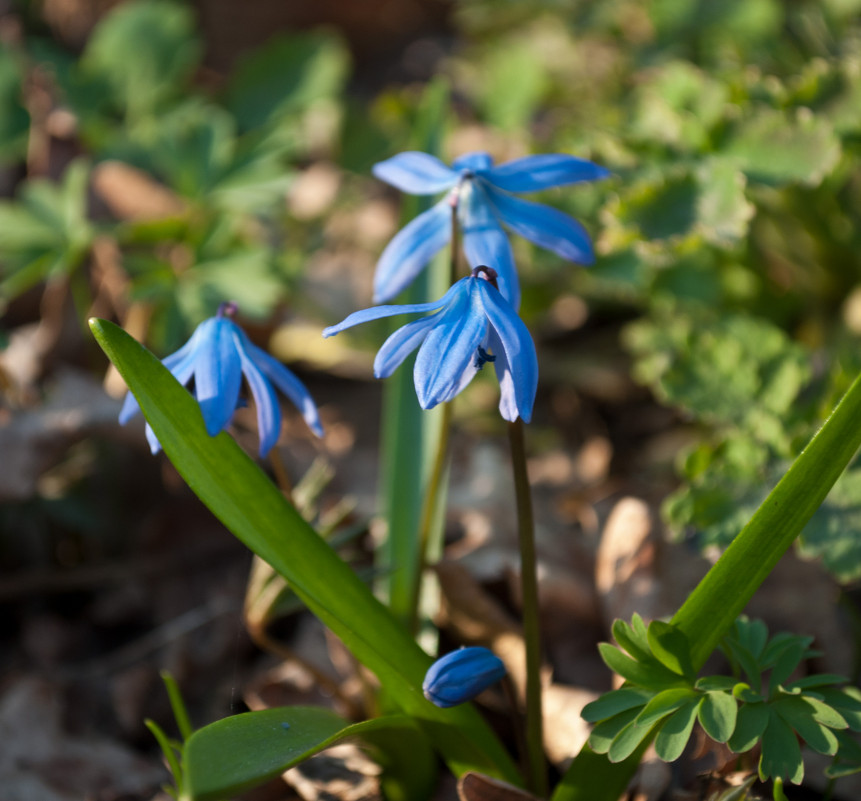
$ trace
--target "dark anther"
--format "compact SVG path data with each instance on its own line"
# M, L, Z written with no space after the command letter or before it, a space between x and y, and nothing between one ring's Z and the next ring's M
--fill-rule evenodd
M497 290L499 289L497 279L498 275L497 271L490 267L481 264L480 266L473 268L471 272L472 277L477 277L482 273L484 273L487 279Z
M217 317L232 317L238 312L238 305L233 301L221 303L217 311Z
M492 363L496 361L496 356L488 353L479 345L477 349L478 353L474 365L479 371L485 363Z

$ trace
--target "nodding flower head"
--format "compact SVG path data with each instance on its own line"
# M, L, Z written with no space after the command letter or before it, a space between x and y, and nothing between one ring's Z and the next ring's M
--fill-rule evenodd
M479 647L467 647L450 653L435 661L427 671L423 684L423 692L426 698L438 707L447 708L469 701L506 675L506 669L501 660L487 648Z
M456 396L486 363L493 363L501 388L500 411L505 420L514 421L518 416L526 422L530 421L536 392L538 371L535 347L529 331L495 285L497 271L481 266L453 285L441 299L433 303L380 306L353 313L340 323L325 329L322 335L329 337L355 325L379 318L408 313L431 313L405 325L390 335L377 354L374 365L376 378L390 376L412 351L419 347L414 370L415 387L421 408L429 409Z
M446 191L446 196L430 209L416 217L393 238L379 259L374 280L375 302L387 302L408 286L434 255L450 241L452 207L456 208L466 256L472 268L486 263L494 265L499 273L499 289L515 310L519 306L519 286L510 244L503 226L570 261L587 265L593 263L594 256L588 233L575 219L548 206L516 198L513 193L532 192L554 187L599 179L610 175L607 170L589 161L564 154L535 155L495 166L488 153L476 152L459 157L450 168L437 158L421 152L404 152L375 165L373 171L378 178L409 194L428 195Z
M194 380L194 394L200 406L207 432L213 437L228 425L240 401L240 390L244 376L255 402L260 440L259 453L264 457L278 440L281 424L281 413L275 389L279 390L297 406L310 428L320 437L323 432L316 406L304 385L283 365L251 342L243 331L231 318L237 309L235 303L224 303L219 308L216 316L208 319L198 326L187 343L179 350L164 359L163 363L181 384L187 385ZM141 409L134 396L128 392L120 414L120 423L125 424ZM152 452L157 453L161 447L148 423L146 433Z

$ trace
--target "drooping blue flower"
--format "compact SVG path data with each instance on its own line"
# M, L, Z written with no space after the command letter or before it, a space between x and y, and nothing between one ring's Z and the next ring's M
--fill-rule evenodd
M374 364L376 378L388 377L414 349L419 348L414 369L415 388L421 408L428 409L452 398L464 388L485 363L492 362L498 376L501 392L500 411L505 420L514 421L519 417L529 423L536 392L538 371L535 347L528 329L492 282L497 277L494 270L480 266L470 275L456 282L440 300L430 303L380 306L355 312L340 323L323 330L323 337L330 337L350 327L372 320L401 314L434 312L426 316L408 323L393 333L378 351Z
M180 383L186 385L194 379L194 394L200 406L207 432L213 437L227 426L240 402L241 383L244 376L255 402L260 441L259 454L264 457L278 440L281 424L281 413L276 388L289 398L301 412L308 426L320 437L323 433L316 405L304 385L282 364L251 342L242 329L228 317L237 311L234 304L222 304L216 316L201 323L185 345L162 362ZM133 394L128 392L118 420L124 425L141 410ZM148 423L145 433L153 454L162 448Z
M378 303L389 301L410 284L433 256L450 241L452 207L456 205L465 253L470 266L491 265L499 272L499 289L514 308L519 308L519 285L510 244L503 226L570 261L587 265L595 262L590 238L582 225L570 216L548 206L516 198L513 193L528 192L599 179L610 175L606 169L586 160L563 154L536 155L494 166L491 156L484 152L470 153L455 160L451 168L435 157L424 153L411 151L402 153L375 165L373 171L378 178L409 194L428 195L448 190L446 196L399 231L385 249L378 262L374 282L374 300Z
M426 698L438 707L447 708L469 701L506 675L506 669L502 661L488 649L483 647L466 647L449 653L434 662L427 672L423 684L423 692Z

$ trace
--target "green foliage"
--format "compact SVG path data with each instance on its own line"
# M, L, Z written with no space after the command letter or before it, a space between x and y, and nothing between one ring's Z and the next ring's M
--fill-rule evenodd
M45 279L69 273L80 265L88 250L95 230L87 219L87 187L89 175L89 164L79 159L68 168L61 183L55 184L45 179L38 179L27 182L21 189L16 201L0 201L0 299L6 300Z
M861 730L859 692L834 686L847 681L842 677L828 674L812 675L792 680L803 661L817 654L809 649L813 639L781 632L770 639L764 623L739 618L719 646L730 662L732 676L713 675L695 678L687 639L677 627L655 620L647 627L637 614L629 625L617 619L612 628L619 648L603 642L600 647L605 663L626 680L622 688L609 692L583 709L583 718L596 724L589 741L593 750L616 762L626 759L657 730L654 747L661 760L672 761L680 757L697 721L709 738L726 744L736 753L748 752L760 743L759 778L782 778L800 784L804 770L798 738L820 753L835 756L843 741L849 743L838 758L845 766L857 764L858 748L850 738L839 738L844 729ZM843 709L853 713L844 717Z
M5 165L21 158L26 151L27 137L30 124L30 116L23 104L21 84L22 72L17 57L8 49L0 48L0 163Z
M76 118L77 131L94 162L118 160L144 171L167 195L174 194L174 210L162 219L99 224L99 231L119 242L134 299L154 306L153 328L158 346L170 348L227 297L237 301L247 316L262 318L270 314L286 293L286 261L300 261L303 236L290 240L291 224L285 214L284 198L294 178L293 161L330 149L337 124L337 105L349 65L344 46L335 34L312 32L279 37L249 55L232 76L221 103L192 84L203 50L191 6L168 0L137 0L119 5L100 20L79 59L37 38L25 42L29 57L55 79L62 101ZM0 208L0 259L3 295L7 300L52 275L71 272L87 260L95 226L88 219L85 190L88 172L77 165L69 169L56 186L44 179L24 180L15 202L3 202ZM18 63L5 51L0 56L0 107L7 109L0 130L0 159L19 148L28 118L21 115Z
M261 784L328 747L346 738L357 737L379 730L395 729L400 737L408 737L417 730L414 721L406 716L390 716L348 725L340 716L322 707L295 707L274 708L236 715L217 721L194 732L183 746L183 797L191 801L213 801L245 791Z

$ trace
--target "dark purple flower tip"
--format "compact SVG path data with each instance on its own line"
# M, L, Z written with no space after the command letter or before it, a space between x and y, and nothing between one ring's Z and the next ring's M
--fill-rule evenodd
M447 654L433 663L427 672L423 684L423 692L426 698L438 707L447 708L469 701L506 675L506 669L501 660L486 647L467 647Z

